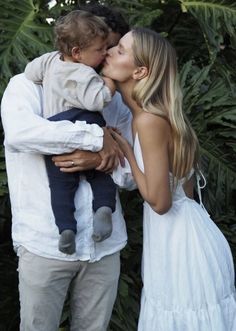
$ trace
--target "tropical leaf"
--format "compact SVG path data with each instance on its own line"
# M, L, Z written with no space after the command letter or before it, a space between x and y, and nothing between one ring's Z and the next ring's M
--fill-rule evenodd
M178 55L179 63L184 63L192 59L197 58L198 60L202 59L202 61L209 58L207 49L206 49L202 32L198 24L196 24L196 20L191 17L188 13L182 13L182 15L179 15L179 18L176 24L168 34L168 37L175 47ZM191 33L188 32L191 31Z
M163 8L163 6L162 2L158 0L154 1L148 0L141 1L133 0L115 0L111 1L108 1L111 6L119 8L119 11L124 13L124 16L128 18L129 23L131 27L137 26L150 27L154 21L160 17L163 13L162 6Z
M207 46L209 47L209 51L211 56L215 53L220 51L221 47L224 43L224 39L226 34L228 34L230 38L232 47L236 48L236 36L235 32L236 22L236 4L234 0L223 0L219 1L215 0L199 0L195 1L191 0L178 0L180 1L183 12L188 12L192 14L196 19L200 26L206 39Z
M121 193L121 201L123 209L125 212L125 218L128 230L128 243L124 250L121 253L121 275L117 299L115 305L110 325L109 331L121 331L126 330L135 331L137 328L137 321L139 313L139 308L141 289L142 285L141 280L141 274L140 267L142 252L142 207L143 201L137 191L128 192L123 190Z
M38 16L40 8L38 3L31 0L23 0L19 2L12 0L7 1L0 0L1 11L0 14L0 29L1 33L0 46L0 75L1 87L3 88L4 85L12 75L21 72L24 68L29 59L51 49L52 45L52 30L49 24L45 21L40 21Z
M184 98L184 110L188 115L193 126L199 138L201 149L201 154L204 161L202 164L203 170L207 178L208 183L204 199L207 209L216 217L229 213L233 204L232 195L236 187L236 158L232 156L235 150L236 132L236 99L229 88L223 77L219 77L212 64L200 69L193 61L188 61L182 68L180 75L180 82L183 90Z
M224 148L225 154L222 153L222 144L217 144L215 139L211 139L205 134L205 140L203 134L200 138L201 146L201 154L204 160L203 165L203 170L206 175L208 184L204 192L204 200L206 208L210 212L213 217L218 217L224 215L231 212L231 207L234 203L232 199L233 193L236 189L236 180L235 165L229 163L229 156L231 155L229 149ZM235 216L235 210L234 212L234 218Z
M7 176L5 168L4 151L3 146L0 146L0 197L5 196L6 193L8 193L7 180Z
M183 91L184 109L186 113L186 114L190 114L192 110L192 108L197 105L196 104L202 91L206 88L205 87L203 83L206 83L208 79L209 72L211 67L211 65L201 68L195 64L194 63L193 61L189 61L184 65L183 66L180 72L180 83Z

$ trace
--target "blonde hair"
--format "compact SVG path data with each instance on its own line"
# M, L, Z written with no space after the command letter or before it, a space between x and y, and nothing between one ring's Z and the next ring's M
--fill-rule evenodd
M55 38L55 45L60 52L65 55L71 56L71 52L73 47L79 47L83 49L89 46L93 43L94 38L99 37L105 40L108 36L109 30L107 26L104 21L100 18L88 12L83 11L79 10L74 10L65 16L61 17L57 20L54 28Z
M133 50L135 65L140 66L144 66L148 68L148 76L138 82L133 91L132 98L146 111L163 117L167 119L171 127L173 140L173 149L172 172L175 177L178 180L188 175L192 167L197 168L199 147L196 135L190 124L182 110L182 94L178 79L176 52L169 42L159 34L151 30L143 28L134 28L132 31L133 41Z

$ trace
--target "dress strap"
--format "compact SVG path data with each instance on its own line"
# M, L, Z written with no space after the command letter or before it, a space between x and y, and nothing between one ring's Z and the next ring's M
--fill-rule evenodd
M197 188L199 199L200 205L209 217L210 217L210 216L206 209L204 205L203 206L202 197L201 191L204 187L205 189L206 184L206 180L202 172L198 169L197 173L196 174L197 184ZM203 181L202 185L201 182L201 181Z
M199 197L200 204L203 208L202 198L201 189L205 188L206 184L206 180L202 172L200 171L202 170L198 170L196 174L197 184L198 195ZM201 184L201 180L203 181L202 186Z

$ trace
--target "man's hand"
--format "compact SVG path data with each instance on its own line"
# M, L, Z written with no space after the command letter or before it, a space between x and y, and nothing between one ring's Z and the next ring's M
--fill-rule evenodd
M109 132L109 131L106 127L102 129L104 130L103 144L103 149L99 152L100 158L101 156L102 161L100 165L96 167L96 171L97 170L109 173L116 169L120 161L121 165L125 164L124 163L124 155L116 141L114 140Z
M83 171L93 169L99 166L101 162L101 158L99 154L99 153L81 150L75 150L73 153L60 155L58 156L54 156L52 159L57 167L60 167L60 170L63 172L71 173L79 171Z
M55 156L52 159L57 167L60 167L61 172L73 173L73 172L89 170L94 169L108 173L112 172L118 165L119 163L124 164L124 157L123 153L119 147L117 143L112 137L107 128L103 128L104 132L103 143L103 149L99 152L93 152L81 150L76 150L72 153Z

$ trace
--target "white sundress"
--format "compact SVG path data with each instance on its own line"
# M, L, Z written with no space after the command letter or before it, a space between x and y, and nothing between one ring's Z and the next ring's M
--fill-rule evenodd
M236 331L236 301L234 281L235 281L233 260L229 245L222 233L211 219L202 205L186 197L182 186L184 181L180 181L173 195L173 203L171 208L165 215L159 215L152 210L148 203L144 202L143 227L143 251L142 272L143 286L141 302L141 308L138 326L138 331ZM136 135L134 147L135 156L140 169L144 171L142 155L138 135Z

